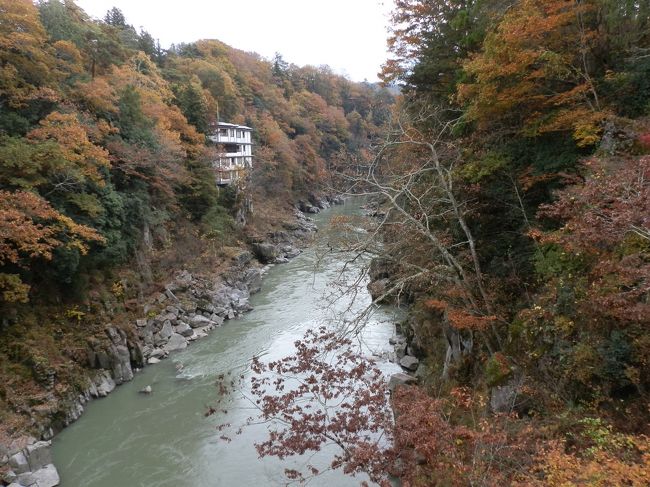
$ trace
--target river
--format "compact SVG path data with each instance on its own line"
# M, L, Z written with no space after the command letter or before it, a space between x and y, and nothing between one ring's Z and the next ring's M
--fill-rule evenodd
M233 436L230 444L221 440L215 426L222 423L242 424L251 412L243 408L245 402L234 395L227 415L204 416L207 406L214 403L216 398L215 377L222 373L243 371L255 354L267 359L281 358L293 352L293 343L310 327L341 320L339 313L351 304L346 298L328 306L334 286L348 255L327 251L330 239L337 235L326 224L334 215L356 215L360 211L353 201L345 205L326 210L315 217L320 231L313 246L288 263L275 266L265 275L262 291L250 300L255 309L236 320L228 321L205 338L157 365L147 367L135 376L133 381L119 387L106 398L91 402L80 419L60 433L53 441L54 459L60 474L62 487L153 487L273 486L285 484L284 469L300 467L307 462L324 465L332 452L323 450L311 458L299 458L282 462L274 458L259 459L252 443L266 439L266 425L246 427L242 434ZM362 334L365 352L383 356L389 351L388 339L394 334L395 310L386 306L374 312ZM313 480L309 485L358 486L363 477L350 478L337 471L327 473ZM371 302L363 282L348 318ZM349 280L359 275L362 262L355 262L345 277ZM398 367L383 360L380 366L387 374L398 371ZM154 393L145 396L137 391L150 384Z

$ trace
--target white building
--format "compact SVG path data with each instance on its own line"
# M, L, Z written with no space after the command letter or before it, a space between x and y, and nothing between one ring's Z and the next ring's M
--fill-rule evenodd
M242 177L246 169L252 168L252 128L245 126L228 123L220 122L216 126L214 131L208 138L218 146L219 151L217 159L212 163L217 173L216 179L218 185L227 185Z

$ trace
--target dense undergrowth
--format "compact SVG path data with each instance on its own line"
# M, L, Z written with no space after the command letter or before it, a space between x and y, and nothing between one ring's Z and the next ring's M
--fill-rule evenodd
M388 216L382 232L398 290L413 301L412 317L403 327L429 368L422 389L401 400L396 440L415 453L403 478L410 485L645 485L650 481L649 430L650 208L650 92L648 88L650 5L646 2L537 0L428 2L417 0L398 0L393 16L392 59L384 66L384 78L404 83L404 117L374 168L384 176L381 188L368 182L384 202Z

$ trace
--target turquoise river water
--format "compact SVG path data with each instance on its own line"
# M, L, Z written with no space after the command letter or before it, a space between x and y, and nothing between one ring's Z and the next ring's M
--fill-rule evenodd
M363 281L353 302L347 297L331 303L331 295L337 290L333 283L340 280L347 254L328 252L330 239L341 236L328 226L328 221L335 215L357 215L359 211L353 201L315 215L320 231L313 246L289 263L275 266L265 275L262 290L251 299L254 310L212 331L209 337L195 342L187 349L154 366L149 366L135 376L133 381L119 387L106 398L90 402L82 417L54 439L54 459L61 476L61 487L161 487L268 486L285 485L284 469L300 467L308 462L325 466L332 452L324 449L313 456L280 461L275 458L259 458L253 444L266 438L267 425L248 426L229 443L219 439L215 426L222 423L242 424L250 413L241 397L233 395L227 416L219 414L206 418L204 414L208 405L214 404L216 398L215 377L222 373L244 371L253 356L260 355L264 359L276 359L291 354L295 340L301 337L307 328L341 321L341 312L349 318L371 302ZM366 353L385 357L389 349L388 340L394 332L395 309L377 308L361 334ZM324 474L309 482L315 486L358 486L363 478L350 478L337 471ZM362 261L347 266L343 279L349 281L359 277ZM382 359L381 367L387 374L397 371L397 367ZM137 392L148 384L154 392L148 396Z

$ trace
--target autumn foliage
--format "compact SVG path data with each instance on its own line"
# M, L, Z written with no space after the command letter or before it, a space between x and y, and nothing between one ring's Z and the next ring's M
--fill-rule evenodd
M408 485L643 485L647 483L648 383L650 267L648 185L648 61L650 8L646 2L596 0L438 1L403 0L395 2L389 46L392 54L381 73L387 82L400 81L405 95L402 118L372 169L379 208L387 215L380 230L389 281L400 287L400 299L412 301L412 313L401 327L429 374L421 390L411 390L403 408L415 407L419 412L396 417L395 438L418 466L399 475ZM464 422L452 413L454 386L461 384L474 404L487 400ZM512 399L506 406L498 402L505 397Z
M272 62L249 53L241 52L213 39L162 49L145 30L136 31L117 8L110 11L102 21L92 20L73 1L0 1L0 190L13 198L2 203L13 206L21 197L32 211L24 218L42 217L32 226L43 234L37 242L50 250L38 258L24 259L17 268L3 269L16 263L4 259L0 266L23 291L39 283L51 291L60 283L72 284L83 296L87 275L124 265L144 246L149 250L169 246L168 235L175 232L174 223L180 220L195 228L197 236L218 235L222 241L239 239L232 217L238 210L227 205L215 186L212 165L217 150L206 138L218 120L250 125L254 130L256 163L250 190L259 197L273 198L279 208L329 182L328 165L346 164L346 158L366 150L388 117L392 95L377 86L355 83L335 74L327 67L299 67L285 62L279 54ZM100 245L55 245L63 219L77 227L68 230L70 236L88 229ZM3 247L12 248L34 246L34 240L19 241L20 234L0 235Z

